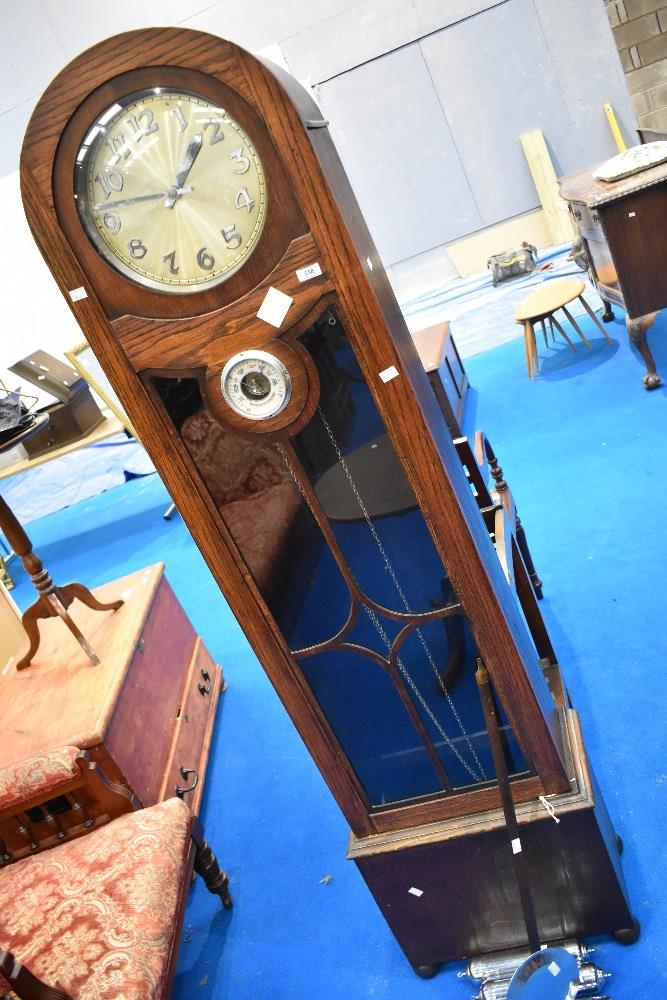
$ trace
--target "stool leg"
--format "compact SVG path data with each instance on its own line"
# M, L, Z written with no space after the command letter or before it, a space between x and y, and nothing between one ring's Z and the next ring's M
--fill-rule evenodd
M546 329L545 325L544 318L540 318L540 322L543 334L543 336L545 344L545 348L548 348L548 342Z
M538 353L536 343L535 330L532 321L528 321L530 322L531 335L531 341L535 368L538 373L540 373Z
M592 350L591 346L589 342L581 329L576 322L574 318L570 313L565 306L561 306L562 310L570 323L579 335L582 340L589 350Z
M529 332L527 323L524 323L524 344L527 368L527 372L530 378L532 378L532 363Z
M534 341L532 323L528 320L526 320L524 326L524 336L526 349L528 369L528 373L531 379L534 379L534 371L536 367L534 351Z
M576 348L575 346L555 316L551 317L553 323L564 338L572 350L576 352Z
M550 314L548 317L552 339L552 341L555 345L555 335L553 322L552 317Z
M595 313L586 301L582 295L580 295L579 299L588 314L597 326L609 343L613 343L612 339L610 338L605 329L598 319Z

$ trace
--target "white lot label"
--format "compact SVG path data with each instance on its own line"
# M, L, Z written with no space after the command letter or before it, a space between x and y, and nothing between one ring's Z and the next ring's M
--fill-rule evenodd
M321 275L322 271L320 264L317 262L306 267L296 270L296 276L300 282L304 282Z
M274 287L270 287L257 314L258 318L277 328L280 327L293 301L292 298Z

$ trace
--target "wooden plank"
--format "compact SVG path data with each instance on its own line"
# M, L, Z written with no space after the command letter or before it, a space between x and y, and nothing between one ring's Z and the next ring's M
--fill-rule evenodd
M559 192L557 177L541 129L521 134L520 139L545 215L548 228L554 244L570 243L576 238L577 234L566 204Z

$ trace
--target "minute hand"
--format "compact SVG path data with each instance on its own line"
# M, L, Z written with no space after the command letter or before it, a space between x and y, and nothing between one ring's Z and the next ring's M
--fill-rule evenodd
M108 202L94 204L94 210L97 211L109 209L116 207L147 201L161 199L166 197L168 192L161 192L132 197L125 199L120 199ZM191 192L193 188L185 188L179 187L176 191L176 196Z
M172 208L179 196L180 190L184 184L189 174L195 160L202 146L202 132L197 132L192 137L186 149L178 169L174 185L170 187L165 197L164 206L168 208Z

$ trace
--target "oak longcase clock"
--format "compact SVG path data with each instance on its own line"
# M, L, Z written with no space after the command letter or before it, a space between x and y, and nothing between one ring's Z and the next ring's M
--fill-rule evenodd
M30 122L22 153L21 178L26 214L37 243L248 638L351 826L349 856L354 859L412 965L424 975L445 960L526 943L489 741L473 675L479 658L488 668L499 707L504 746L543 940L603 931L630 933L632 923L611 825L589 768L578 725L517 550L504 570L494 546L499 531L483 520L323 120L315 103L291 77L220 38L181 29L150 29L110 38L74 60L47 89ZM548 798L561 822L550 819L539 798Z

